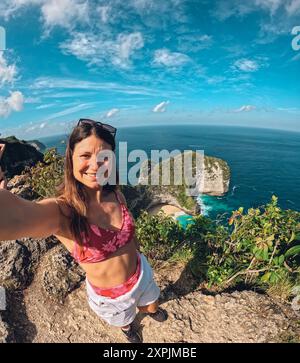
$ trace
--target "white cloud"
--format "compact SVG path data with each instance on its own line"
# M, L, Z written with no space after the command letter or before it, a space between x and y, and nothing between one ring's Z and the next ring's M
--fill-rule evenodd
M281 111L293 114L298 114L300 113L300 109L295 107L280 107L282 108L277 108L278 111Z
M177 43L178 43L177 48L179 51L185 53L185 52L194 53L201 51L201 50L209 48L213 43L213 37L210 35L205 34L199 35L188 30L186 30L186 32L182 34L178 34L176 37Z
M20 9L30 5L38 5L42 4L45 0L2 0L0 4L0 16L5 17L3 18L7 19L14 14Z
M36 107L37 110L45 109L50 108L58 105L55 103L51 103L49 104L44 104Z
M72 27L77 21L82 22L89 22L89 14L88 1L78 0L48 0L43 3L41 8L44 24L46 28L51 28L55 26L59 26L67 28Z
M238 70L246 72L253 72L257 71L260 67L260 65L255 61L247 59L239 59L234 63L233 67Z
M259 25L260 29L255 43L260 44L266 44L274 42L279 36L290 34L290 31L295 24L296 18L294 18L300 14L300 0L257 0L242 2L239 0L220 0L217 4L213 14L215 17L222 21L229 19L231 17L235 17L242 18L252 13L259 12L263 14Z
M153 108L152 111L157 113L159 113L157 112L162 113L166 111L166 107L169 103L169 101L164 101L160 103Z
M40 97L26 97L24 101L24 103L28 104L32 104L41 103L41 101Z
M89 22L89 0L6 0L2 0L0 6L0 15L7 19L26 7L34 5L39 6L41 13L41 19L43 22L45 27L48 31L55 26L60 26L66 28L73 28L77 22Z
M50 115L46 117L46 120L51 120L60 117L75 113L79 111L92 108L97 103L93 102L89 102L91 103L86 103L77 105L74 107L68 108L64 110Z
M99 34L96 35L92 33L73 33L73 39L65 42L60 45L60 47L65 54L71 54L82 60L89 62L91 64L96 64L101 65L106 64L110 65L112 64L117 67L124 68L129 68L132 62L131 60L136 50L141 49L144 45L143 35L139 32L134 32L129 34L119 34L115 40L107 38L103 35Z
M7 83L11 84L14 82L17 75L17 69L15 64L11 65L8 65L7 62L4 57L3 52L0 52L0 86L3 86Z
M0 98L0 117L5 117L9 116L13 111L20 112L23 108L24 101L24 97L22 93L18 91L13 91L15 92L10 92L10 96L6 98Z
M209 77L208 76L204 77L206 80L208 84L216 84L224 82L227 79L223 76L215 76Z
M144 25L153 29L157 29L161 30L166 29L168 25L175 24L177 25L183 23L187 23L186 8L185 0L170 0L166 1L150 0L127 0L126 2L134 13L138 15L141 19ZM121 0L123 4L126 1Z
M252 111L256 109L256 106L250 105L244 105L242 106L238 109L233 110L232 112L237 113L244 112L248 112Z
M260 25L260 31L256 42L259 44L265 44L273 42L278 36L289 33L291 29L295 24L295 18L300 12L300 0L256 0L244 2L237 0L221 0L216 3L215 10L211 13L218 19L222 21L226 20L232 17L242 18L252 13L263 11L265 16L262 19Z
M277 11L282 4L284 2L281 0L255 0L253 4L264 9L270 12L272 16L276 11Z
M101 22L105 24L109 22L111 13L111 7L106 5L107 6L99 6L97 9L97 11L99 14Z
M292 61L296 61L300 60L300 53L298 54L297 54L290 60Z
M84 92L64 92L50 93L52 94L46 93L42 95L42 96L46 98L56 98L54 99L65 98L84 97L88 97L93 96L98 94L95 92L88 92L87 90Z
M109 118L113 116L119 112L120 110L118 108L115 108L111 109L111 110L107 112L106 117Z
M115 64L119 64L122 65L125 61L125 65L127 65L129 59L134 50L142 48L144 44L143 38L140 32L136 32L128 35L123 34L119 34L118 36L117 43L117 50L118 48L117 56L115 60Z
M171 67L169 68L179 67L188 62L191 60L187 55L181 53L175 52L170 52L168 49L164 48L163 49L159 49L155 51L153 64L161 66Z
M55 78L43 77L38 79L29 87L32 89L47 89L45 90L54 89L65 89L67 90L72 89L73 92L76 89L82 89L90 91L100 90L104 90L108 92L116 92L126 94L144 95L153 96L157 95L157 91L153 89L140 86L127 86L112 82L96 82L84 81L73 79ZM170 91L169 94L172 95L177 95L180 94L176 91Z
M288 12L288 5L291 6L291 3L300 1L298 0L292 0L288 1L284 0L258 0L243 2L239 0L221 0L215 4L217 4L215 9L213 13L219 20L225 20L231 17L243 17L251 13L256 12L260 10L264 10L272 16L282 8ZM297 6L296 4L292 6L295 8Z
M292 15L296 15L300 13L300 0L293 0L291 1L286 3L285 6L287 12L290 16Z

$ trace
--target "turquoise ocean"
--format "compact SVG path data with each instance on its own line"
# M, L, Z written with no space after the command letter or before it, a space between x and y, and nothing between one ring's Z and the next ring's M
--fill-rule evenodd
M169 151L177 149L181 151L188 150L204 150L204 154L225 159L231 168L231 181L228 193L224 197L199 196L198 200L203 214L215 219L220 214L230 215L231 211L243 206L246 210L251 207L258 207L270 201L272 195L278 196L280 208L300 210L300 132L291 132L279 130L221 126L204 126L192 125L176 126L152 126L120 128L117 133L117 142L126 141L128 146L128 152L134 149L140 149L145 150L150 158L150 150L160 150L165 149ZM67 135L58 135L39 139L47 147L56 147L59 153L64 154L67 139Z

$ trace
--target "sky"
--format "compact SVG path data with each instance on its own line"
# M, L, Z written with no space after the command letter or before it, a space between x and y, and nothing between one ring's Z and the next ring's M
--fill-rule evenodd
M25 140L57 134L68 133L79 118L87 117L119 127L151 125L185 125L192 124L249 126L300 131L300 36L300 0L254 0L245 2L237 0L105 0L0 0L0 97L0 133L4 136L14 135Z

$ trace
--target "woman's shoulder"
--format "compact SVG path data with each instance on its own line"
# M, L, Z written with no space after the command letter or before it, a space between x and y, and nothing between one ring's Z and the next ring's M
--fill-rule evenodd
M115 190L115 192L117 196L119 202L125 204L126 207L127 205L126 199L125 197L121 190L119 188Z
M126 207L127 205L126 199L125 197L119 188L117 189L108 191L105 196L105 200L111 202L115 202L117 201L119 203L125 204Z
M66 200L62 197L57 197L55 198L51 198L52 200L58 208L60 216L60 228L57 234L68 238L71 238L70 226L70 222L72 217L71 209Z
M71 209L69 205L63 197L56 197L58 198L53 198L53 199L57 205L61 213L64 217L69 218L71 217Z

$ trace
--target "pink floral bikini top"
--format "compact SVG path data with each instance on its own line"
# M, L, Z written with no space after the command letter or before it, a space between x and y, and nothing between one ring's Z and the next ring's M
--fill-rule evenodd
M104 229L93 224L88 225L90 231L87 239L84 233L82 234L83 244L82 248L75 240L74 250L73 248L72 254L75 260L79 263L94 263L102 261L108 258L110 254L111 254L131 241L134 235L135 229L134 222L126 206L120 199L117 192L115 192L116 197L121 206L122 212L122 225L119 231L113 231L108 229Z

